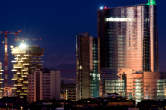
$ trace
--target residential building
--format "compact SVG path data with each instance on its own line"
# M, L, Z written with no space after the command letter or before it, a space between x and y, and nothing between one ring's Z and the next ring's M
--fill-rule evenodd
M29 90L28 95L28 101L31 102L35 102L41 100L51 100L58 99L56 100L60 99L60 92L61 86L60 81L61 83L61 78L60 71L56 70L50 70L45 68L45 69L39 71L37 70L33 73L29 75L28 79L29 81L28 92Z
M23 42L20 46L12 47L12 55L14 56L14 60L12 61L13 65L13 67L12 71L14 75L13 76L14 86L13 88L14 92L14 96L22 98L27 98L28 92L28 82L29 84L28 78L29 74L36 70L40 70L42 68L41 57L42 55L43 57L43 49L37 46L29 46L24 43Z

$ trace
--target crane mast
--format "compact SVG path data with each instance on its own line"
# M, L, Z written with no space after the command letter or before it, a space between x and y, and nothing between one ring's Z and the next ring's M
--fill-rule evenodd
M21 30L16 31L18 32L13 32L5 31L0 33L3 35L4 35L4 88L7 87L8 87L8 35L13 35L17 36L19 32L20 34Z

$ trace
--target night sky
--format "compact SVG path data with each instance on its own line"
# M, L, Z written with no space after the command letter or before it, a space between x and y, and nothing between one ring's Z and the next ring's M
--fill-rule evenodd
M45 54L44 59L45 63L45 67L52 68L58 68L63 70L70 74L68 75L74 74L75 62L75 37L77 33L84 32L88 32L92 35L96 37L97 35L97 11L98 7L102 5L115 6L120 6L146 2L146 0L1 0L0 5L1 3L0 10L0 30L18 31L16 30L20 29L23 31L20 37L39 38L43 39L40 41L32 41L34 42L44 48L45 48ZM165 15L166 7L165 9L166 0L161 0L157 2L158 6L158 20L159 42L159 46L160 68L161 71L166 71L166 34L165 36L166 28L166 13Z

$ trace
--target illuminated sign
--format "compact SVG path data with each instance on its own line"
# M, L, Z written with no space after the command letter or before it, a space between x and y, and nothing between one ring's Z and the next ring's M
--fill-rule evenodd
M130 22L134 20L131 18L115 18L109 17L111 18L106 18L105 21L110 22Z
M154 0L148 0L147 6L148 5L156 5L156 1Z

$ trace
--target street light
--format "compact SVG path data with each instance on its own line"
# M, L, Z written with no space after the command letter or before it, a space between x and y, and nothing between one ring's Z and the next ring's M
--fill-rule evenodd
M20 109L23 110L23 106L21 106Z

